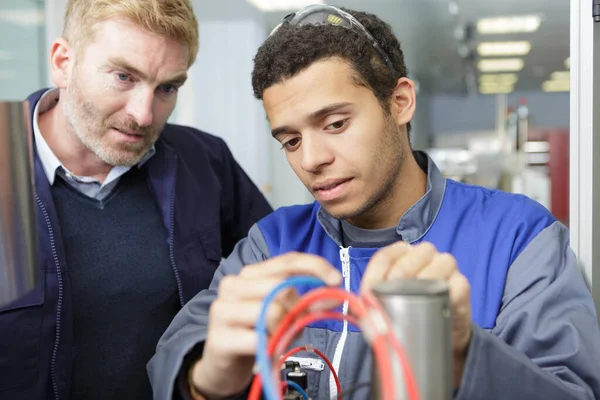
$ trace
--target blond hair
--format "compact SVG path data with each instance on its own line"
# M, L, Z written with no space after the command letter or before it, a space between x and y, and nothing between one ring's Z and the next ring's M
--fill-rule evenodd
M172 38L188 45L189 51L189 67L195 61L198 51L198 24L190 0L69 0L66 9L63 36L75 49L82 49L93 36L95 24L116 17L126 18L142 28L152 33Z

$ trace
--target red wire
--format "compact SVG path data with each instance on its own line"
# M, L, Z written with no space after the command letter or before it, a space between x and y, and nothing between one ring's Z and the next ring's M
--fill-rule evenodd
M287 393L287 389L288 387L287 382L281 382L282 397L283 396L285 396L286 391Z
M380 374L382 385L383 400L395 400L395 388L392 373L392 367L391 362L387 353L387 346L382 336L378 336L374 341L372 345ZM281 343L281 347L289 345L291 338L295 337L298 333L308 325L318 321L335 319L336 320L352 319L352 317L344 315L340 313L328 313L324 312L318 314L306 315L295 321L287 331L285 336L286 340ZM256 400L260 399L261 386L260 375L256 375L251 388L249 399ZM276 376L276 385L279 385L279 380ZM276 338L274 335L272 341Z
M378 331L374 331L374 338L371 338L381 382L383 398L391 400L395 399L395 387L393 379L391 361L389 357L387 343L391 345L400 361L405 377L409 399L418 400L420 396L416 382L405 353L393 334L389 320L376 299L369 292L361 300L355 295L338 288L318 288L304 295L279 325L269 342L267 351L270 356L281 353L283 349L287 348L295 336L301 332L306 326L318 321L329 319L338 320L345 320L358 326L358 322L352 315L344 315L338 312L326 312L310 313L298 319L295 319L308 309L314 302L324 300L336 300L342 302L348 301L350 311L362 320L367 319L373 324L370 314L366 312L365 303L370 307L375 308L384 319L387 328L383 336ZM254 377L249 396L249 400L256 400L260 398L262 383L258 374ZM274 378L277 385L280 380L279 374L274 371Z
M338 395L337 399L340 400L342 399L341 395L342 391L340 382L336 371L332 364L325 354L315 348L307 346L299 346L289 351L283 355L280 362L280 367L284 363L286 359L299 352L303 351L312 352L320 356L320 357L328 366L330 370L333 375L336 385Z
M383 385L383 400L395 400L395 391L392 373L392 366L389 358L387 354L387 347L382 336L374 341L373 346L376 356L378 370L385 372L381 373ZM329 319L346 320L354 319L350 316L345 316L340 313L332 313L335 315L328 315L329 313L321 313L319 314L311 314L303 316L296 320L288 329L285 335L282 334L281 341L276 348L287 348L294 337L306 326L318 321ZM271 340L275 341L277 337L273 336Z
M295 335L295 333L288 337L286 329L290 324L281 323L277 328L273 336L268 345L268 355L272 356L275 348L279 339L276 341L272 339L276 337L274 336L280 337L286 334L286 342L289 344ZM259 400L261 395L262 381L259 374L255 374L251 387L248 399L251 400ZM321 312L316 315L321 320L338 320L343 319L344 315L334 312ZM275 385L277 385L280 380L278 369L274 368L274 375ZM299 329L299 331L306 326L306 324ZM292 308L289 315L295 310ZM345 316L347 317L354 320L351 316Z

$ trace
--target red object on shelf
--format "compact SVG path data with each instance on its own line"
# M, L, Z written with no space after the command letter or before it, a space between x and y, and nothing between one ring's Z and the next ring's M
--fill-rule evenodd
M548 169L550 177L551 187L551 211L556 218L568 226L569 220L569 195L570 191L569 182L569 131L552 131L549 135L548 139L549 145L549 158Z
M529 128L528 136L528 140L533 141L547 141L549 145L547 170L550 178L550 210L555 217L567 226L569 225L569 198L570 194L569 179L570 170L569 155L569 130L558 128L536 128Z

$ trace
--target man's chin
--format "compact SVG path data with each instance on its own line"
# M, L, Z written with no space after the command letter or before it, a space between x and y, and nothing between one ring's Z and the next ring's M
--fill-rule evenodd
M134 153L136 154L119 152L123 154L100 154L96 153L99 158L105 163L112 166L117 167L131 167L139 163L147 152L146 150L143 154Z
M349 206L339 205L333 206L329 205L329 206L319 202L322 208L331 216L336 219L341 220L345 220L358 216L356 210L349 209Z

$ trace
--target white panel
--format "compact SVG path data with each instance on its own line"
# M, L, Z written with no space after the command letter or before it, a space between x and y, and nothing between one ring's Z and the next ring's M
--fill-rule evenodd
M266 36L265 29L259 21L249 20L225 20L221 21L200 21L200 50L196 61L189 71L189 80L180 92L177 109L173 119L175 122L193 126L223 138L229 146L236 159L256 184L267 193L270 185L269 157L270 159L269 143L271 139L261 102L255 99L252 93L251 76L254 54Z
M571 88L570 99L571 103L570 140L570 217L571 245L576 254L585 277L592 290L597 309L600 309L600 260L598 252L600 248L600 221L598 209L594 208L594 201L600 199L600 162L599 156L600 128L596 106L600 92L598 75L600 64L597 48L600 44L598 39L599 29L593 21L591 2L584 0L571 0Z

